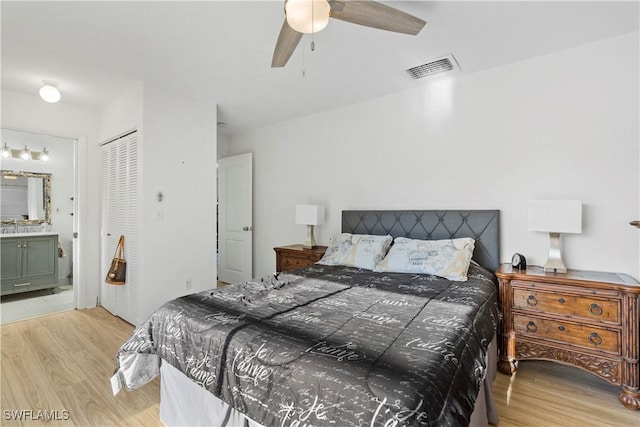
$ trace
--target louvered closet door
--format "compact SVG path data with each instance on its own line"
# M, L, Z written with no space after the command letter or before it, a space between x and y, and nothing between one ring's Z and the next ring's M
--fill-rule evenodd
M139 156L137 132L132 133L102 146L101 159L101 254L102 263L101 280L106 276L120 235L125 235L125 258L127 262L127 271L126 284L121 286L109 285L103 282L101 290L101 304L109 311L133 324L137 324L138 304L138 236L140 207L139 202Z

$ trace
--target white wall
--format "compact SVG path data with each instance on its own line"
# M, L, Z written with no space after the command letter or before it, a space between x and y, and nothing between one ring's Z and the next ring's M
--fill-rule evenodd
M90 164L98 164L98 113L92 110L63 103L48 104L38 97L3 89L1 93L2 116L1 127L69 138L79 140L78 149L78 169L77 208L79 219L78 231L79 235L77 246L82 255L83 267L78 278L78 307L82 308L95 306L99 290L99 247L98 170L94 167L86 167ZM74 166L69 164L69 169Z
M58 270L59 284L69 284L67 279L71 272L72 262L73 219L74 206L72 198L75 198L74 185L74 168L69 166L74 162L74 140L47 135L43 135L27 132L2 129L2 142L14 149L23 148L26 144L30 150L41 151L46 148L50 154L50 159L46 161L8 158L1 161L3 170L22 171L51 174L51 226L49 230L58 233L59 242L66 252L68 256L58 259ZM41 231L41 226L29 226L33 230Z
M316 231L319 244L326 244L330 235L340 230L340 212L344 209L501 209L501 260L508 261L515 251L525 254L531 264L544 264L549 242L546 234L527 231L527 201L535 199L583 199L583 234L563 236L564 261L571 268L625 272L639 278L638 232L627 224L639 215L639 105L638 32L455 79L441 80L404 92L253 130L232 137L229 154L254 152L254 274L263 275L275 270L274 246L304 241L305 227L294 224L294 205L301 203L321 203L326 205L327 219Z
M218 132L217 139L217 157L220 158L227 157L229 154L229 150L230 138L228 135L220 134Z
M142 320L164 302L183 295L216 287L216 171L217 119L216 104L198 105L184 99L165 94L163 88L144 87L143 208L144 240L142 244L144 290ZM157 201L156 196L159 191L165 196L162 202ZM162 220L157 220L155 214L159 208L162 212ZM187 289L186 280L191 281L191 287Z

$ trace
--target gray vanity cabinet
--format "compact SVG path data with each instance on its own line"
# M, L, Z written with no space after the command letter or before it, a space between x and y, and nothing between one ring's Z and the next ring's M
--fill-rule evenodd
M1 237L1 295L11 294L55 287L58 283L58 261L57 257L58 235L54 235Z

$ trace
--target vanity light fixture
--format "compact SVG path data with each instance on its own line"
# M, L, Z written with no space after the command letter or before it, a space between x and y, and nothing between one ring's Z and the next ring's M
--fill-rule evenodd
M39 93L42 99L47 102L52 103L56 103L61 99L61 95L58 89L58 83L51 81L47 80L43 80L43 86L40 88Z
M2 158L7 159L11 158L16 159L28 160L43 161L49 161L51 158L50 152L45 148L41 151L36 150L32 151L25 145L23 149L15 149L8 146L5 142L2 147L1 154Z
M26 145L25 146L20 155L20 157L24 160L29 160L33 157L31 157L31 153L28 149Z

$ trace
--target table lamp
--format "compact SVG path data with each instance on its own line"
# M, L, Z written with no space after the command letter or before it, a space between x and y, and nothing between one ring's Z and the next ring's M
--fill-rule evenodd
M318 225L324 223L324 219L325 213L324 206L320 205L296 205L296 224L300 224L307 225L307 238L303 245L304 248L311 249L317 246L314 236L314 225Z
M550 243L548 259L544 267L544 272L566 273L567 269L562 260L561 252L560 237L560 233L581 233L582 229L582 202L579 200L534 200L529 201L528 214L528 230L533 231L548 232L550 237Z

